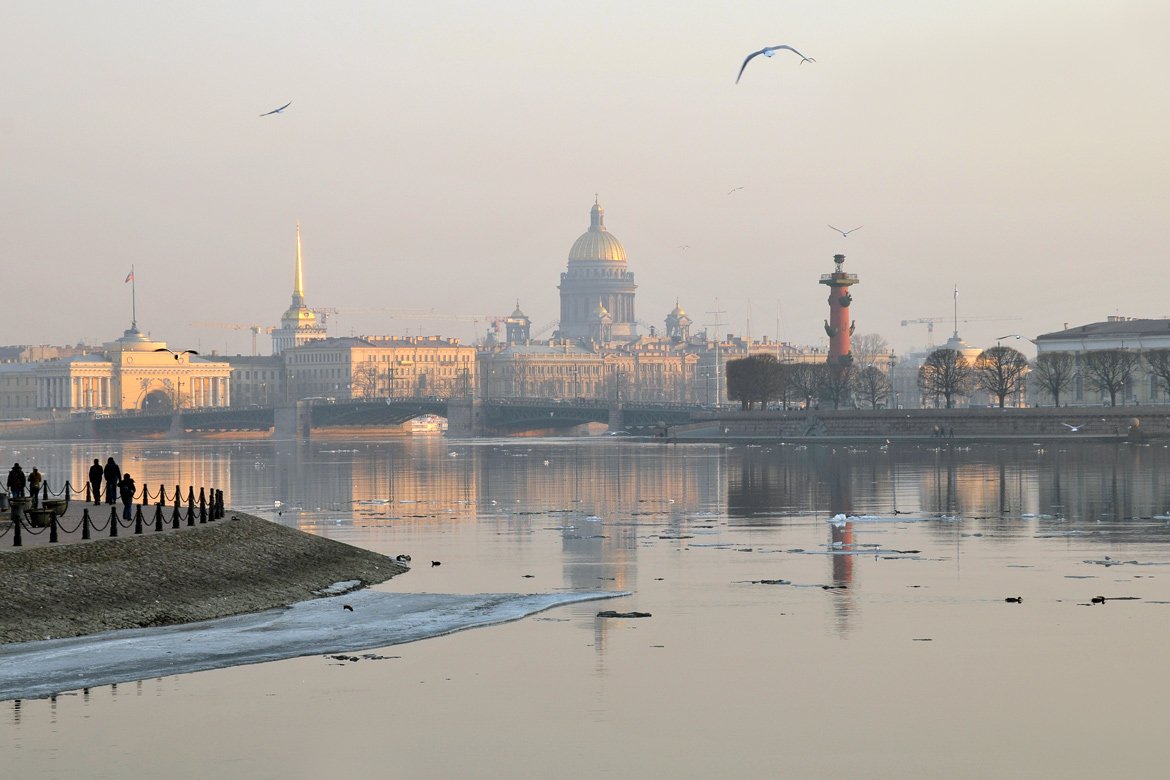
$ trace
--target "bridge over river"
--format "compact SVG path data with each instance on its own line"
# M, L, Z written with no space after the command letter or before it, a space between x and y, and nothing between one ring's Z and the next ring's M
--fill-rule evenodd
M427 414L448 418L450 434L464 437L514 434L539 431L559 432L588 423L606 423L611 430L646 433L690 422L700 407L664 404L619 404L601 401L558 401L550 399L491 399L391 398L371 400L303 401L291 406L194 410L180 410L167 414L122 414L85 421L95 435L143 435L253 431L272 431L276 436L311 435L312 430L335 430L394 427Z

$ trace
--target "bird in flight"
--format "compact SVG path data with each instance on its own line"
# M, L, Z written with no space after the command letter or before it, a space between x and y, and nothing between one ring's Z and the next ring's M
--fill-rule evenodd
M1084 423L1076 425L1071 424L1062 422L1062 425L1070 429L1071 432L1076 432L1087 425L1089 423Z
M778 45L776 46L769 46L748 55L744 61L737 76L736 83L738 84L743 72L747 65L752 59L761 54L768 58L773 57L778 50L783 49L789 50L801 57L801 63L808 62L815 62L815 59L807 57L789 45Z
M857 230L861 229L862 225L855 228L847 230L842 230L831 225L828 225L831 229L842 234L845 238L851 233Z
M744 188L744 186L740 186L733 188L726 193L729 195L739 190L745 189Z
M282 106L278 108L268 112L258 115L261 117L278 114L282 113L284 110L290 106L292 101L290 101Z
M690 248L690 245L677 245L679 249L684 251Z
M177 352L165 347L161 347L154 350L156 352L166 352L171 354L176 361L180 360L180 356L184 354L189 354L198 355L198 352L190 349Z

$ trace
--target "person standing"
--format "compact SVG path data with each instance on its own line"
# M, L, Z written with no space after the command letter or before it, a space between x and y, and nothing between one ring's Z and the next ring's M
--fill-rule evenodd
M122 476L121 469L111 455L108 459L103 471L106 489L106 503L112 506L116 504L116 491L117 485Z
M123 506L122 518L126 520L132 519L131 508L135 497L136 489L136 485L129 472L125 472L121 477L118 486Z
M99 459L95 458L88 474L93 503L96 507L101 504L101 488L104 475L104 470L100 463Z
M18 462L14 464L7 477L7 487L11 498L22 498L26 485L26 477ZM14 522L19 518L19 512L15 503L12 503L12 518Z
M27 483L30 494L32 500L31 507L35 509L39 508L40 494L43 482L43 476L34 465L27 478Z

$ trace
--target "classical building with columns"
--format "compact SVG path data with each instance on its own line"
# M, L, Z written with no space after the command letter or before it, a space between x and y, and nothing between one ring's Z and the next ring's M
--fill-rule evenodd
M570 250L566 270L560 277L560 322L558 337L564 339L602 341L630 341L638 338L634 306L635 289L634 274L627 269L626 251L620 241L604 225L604 210L596 200L590 211L590 227L575 241Z
M178 408L223 408L230 404L229 378L232 367L227 363L185 352L177 354L168 350L166 342L150 338L133 325L118 339L104 344L92 352L63 359L6 364L0 367L0 416L44 417L56 412L117 412L135 410L163 412Z

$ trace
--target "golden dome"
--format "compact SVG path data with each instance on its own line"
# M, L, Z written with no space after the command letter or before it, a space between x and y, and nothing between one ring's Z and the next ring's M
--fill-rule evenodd
M574 242L568 257L569 262L583 261L588 262L604 261L602 262L626 263L627 259L626 252L620 241L604 227L604 211L596 201L590 212L590 228Z

